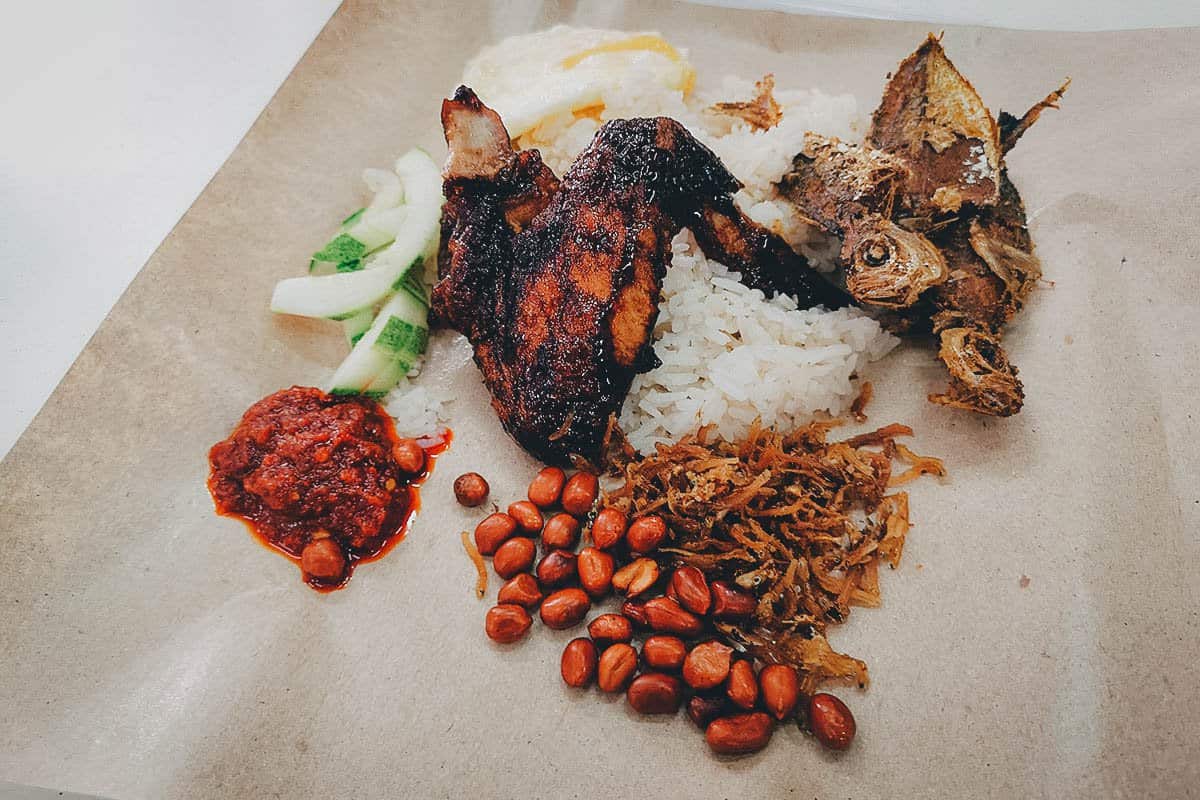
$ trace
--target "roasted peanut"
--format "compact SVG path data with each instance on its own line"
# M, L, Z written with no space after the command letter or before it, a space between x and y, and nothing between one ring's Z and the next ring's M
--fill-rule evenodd
M342 548L332 537L326 536L321 538L315 538L304 547L301 553L301 569L308 576L320 582L333 582L343 577L346 569L346 557Z
M722 684L728 676L730 671L732 648L716 641L709 641L697 645L687 654L682 667L683 678L689 686L701 690L714 688Z
M642 554L649 553L658 547L667 535L667 527L663 519L655 514L636 519L630 524L626 533L626 539L630 547L634 552Z
M521 573L507 581L499 590L497 602L501 604L516 604L528 609L535 607L544 597L536 579L528 573Z
M607 613L597 617L589 623L587 629L590 637L601 649L606 648L616 643L627 643L632 639L633 631L633 626L630 620L619 614Z
M586 547L578 554L576 564L579 579L583 588L593 597L600 597L604 595L610 590L614 573L615 561L611 555L592 547Z
M488 637L499 643L511 643L517 641L527 634L532 624L532 620L527 610L519 605L511 604L500 604L488 610L485 619L485 631Z
M515 537L507 540L497 548L493 560L493 568L501 578L508 579L528 570L534 559L536 548L532 540L524 537Z
M565 473L558 467L549 466L542 469L535 477L529 486L527 496L532 503L542 509L549 508L558 502L562 493L566 479Z
M706 740L711 749L718 754L734 755L751 753L762 749L769 743L773 730L773 722L768 714L760 712L733 715L717 719L710 723L706 731Z
M572 581L576 575L577 567L577 559L576 555L567 550L554 550L546 555L538 562L535 573L540 584L545 588L560 587Z
M627 690L627 699L631 707L643 714L674 714L682 704L683 688L679 678L663 673L644 673L633 679Z
M569 478L563 488L561 496L561 505L565 511L578 517L587 515L590 511L598 496L599 486L597 477L593 474L581 471L576 473Z
M670 633L686 637L698 636L703 630L701 620L691 613L683 609L673 599L661 597L646 601L644 608L648 624L656 632Z
M612 584L614 588L626 594L627 597L636 597L651 587L659 578L659 569L657 563L651 558L639 558L615 572L612 579Z
M474 533L474 539L477 548L482 555L489 556L494 555L501 544L515 534L517 529L517 522L507 514L498 512L490 515L482 520L476 527Z
M618 692L624 688L637 670L637 653L631 645L623 643L618 643L606 649L599 657L597 677L597 683L600 689L607 692Z
M729 698L740 708L748 710L752 709L757 701L759 690L757 679L752 664L745 660L739 660L734 662L730 668L726 691Z
M540 609L540 615L543 622L546 626L556 630L569 628L581 622L590 609L590 601L587 595L583 590L576 588L568 588L557 591L545 598Z
M765 707L777 720L782 721L793 712L799 698L799 680L794 668L785 664L771 664L761 670L759 676L760 687Z
M836 696L825 693L816 693L809 700L809 722L814 735L823 746L835 750L845 750L852 744L856 731L856 724L853 716L848 707Z
M584 688L594 680L597 671L598 655L596 646L590 639L581 637L570 641L564 649L561 659L560 667L562 678L567 685L576 688Z
M477 507L485 502L489 494L490 488L488 483L480 474L473 472L468 472L457 477L454 482L453 489L458 503L467 507Z
M617 508L605 508L598 512L592 524L590 535L594 546L602 550L609 550L620 542L626 531L626 515Z
M514 519L522 532L531 535L535 535L542 531L543 523L543 517L538 507L531 502L527 501L518 501L510 504L507 510L508 515Z
M692 566L684 566L675 570L671 577L667 594L678 602L686 609L698 615L703 615L708 612L711 604L711 595L707 581L702 571Z
M728 700L722 695L695 694L689 701L686 708L689 717L701 730L706 729L710 722L727 712L729 708Z
M643 643L641 656L645 664L653 669L667 671L678 670L683 664L687 655L687 649L685 643L677 637L669 635L653 635L646 638Z
M629 619L637 626L646 626L648 622L643 604L627 600L621 606L620 611L622 615Z
M393 457L402 473L412 476L420 475L424 470L426 465L426 455L424 450L417 441L413 439L404 438L397 441L393 449Z
M713 617L717 619L743 619L753 615L755 611L757 603L753 595L747 593L734 588L722 581L714 581L711 585L711 592L712 604L711 609Z
M573 549L577 543L581 524L571 515L564 513L553 515L546 523L542 531L542 542L544 547L550 549Z

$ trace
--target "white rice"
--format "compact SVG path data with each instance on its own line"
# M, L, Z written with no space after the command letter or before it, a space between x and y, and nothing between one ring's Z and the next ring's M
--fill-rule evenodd
M898 341L858 309L799 309L791 297L768 298L738 282L738 275L703 255L686 229L672 243L673 261L665 279L654 348L662 366L636 377L619 419L633 446L646 453L658 442L674 441L704 424L714 424L724 437L742 437L756 418L768 425L789 428L822 413L841 415L859 391L856 383L868 363L888 353ZM625 78L605 92L600 121L567 113L545 120L515 141L522 148L537 147L553 170L561 176L606 120L638 116L669 116L681 122L717 154L744 186L735 199L746 213L806 254L819 269L833 268L829 241L802 221L792 205L780 198L773 184L786 172L809 130L850 140L861 138L855 98L777 87L774 96L783 109L783 121L767 131L756 131L739 119L706 110L716 101L750 100L755 82L727 76L719 85L705 86L702 75L695 92L688 97L648 76L646 80ZM398 416L398 428L412 434L437 430L446 418L446 397L421 380L393 393L387 408Z
M445 407L450 398L441 389L428 385L428 381L403 381L384 399L384 406L389 415L393 417L399 436L430 439L440 444L445 435L444 423L448 421L448 412Z
M666 278L655 336L655 351L663 365L636 378L619 420L632 445L646 453L657 443L674 441L702 425L712 423L727 437L743 436L757 416L766 425L791 428L818 412L843 413L858 392L852 379L868 362L883 356L895 345L895 338L881 331L877 323L856 309L798 309L794 299L785 295L767 299L762 292L747 287L721 263L706 259L686 230L673 241L673 261Z

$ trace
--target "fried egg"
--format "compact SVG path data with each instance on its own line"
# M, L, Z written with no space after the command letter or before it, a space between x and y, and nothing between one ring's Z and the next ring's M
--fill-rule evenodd
M538 126L545 119L567 113L599 119L606 93L638 82L655 81L667 88L689 94L696 74L684 55L656 33L633 33L559 26L537 33L511 37L481 51L466 67L463 79L485 103L497 111L514 139Z

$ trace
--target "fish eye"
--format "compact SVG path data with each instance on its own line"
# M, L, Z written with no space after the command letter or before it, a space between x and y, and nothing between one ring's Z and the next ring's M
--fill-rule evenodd
M890 260L892 253L890 245L886 239L876 238L866 243L861 252L862 258L866 264L875 267L881 266Z

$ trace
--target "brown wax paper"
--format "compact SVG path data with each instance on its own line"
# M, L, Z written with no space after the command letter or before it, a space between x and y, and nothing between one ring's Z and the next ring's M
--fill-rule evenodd
M299 273L332 224L360 201L359 172L418 144L440 154L439 100L454 87L466 59L485 43L559 22L660 31L689 52L702 81L775 72L779 85L855 94L864 113L876 106L887 73L925 36L927 25L825 19L661 3L348 3L338 12L241 144L123 297L0 469L0 779L123 798L244 797L853 797L1188 797L1200 794L1200 585L1196 576L1200 516L1197 212L1200 199L1200 30L1056 34L948 27L947 50L992 108L1020 112L1071 75L1062 110L1046 113L1009 159L1048 279L1004 340L1029 392L1025 411L1010 420L980 418L926 403L945 378L929 346L910 343L868 371L877 388L870 421L911 423L918 451L945 457L951 476L911 486L914 525L901 567L883 578L883 608L858 610L830 636L835 646L869 660L870 690L838 690L856 712L860 735L849 753L832 755L794 727L780 727L766 751L737 760L714 758L687 717L638 718L620 697L568 690L557 676L561 646L580 631L535 631L516 647L490 644L459 535L484 513L455 506L450 483L463 470L485 472L499 502L520 498L537 465L502 433L464 348L440 336L426 378L452 389L454 443L425 487L422 513L410 535L384 560L360 567L347 589L322 596L305 587L293 565L254 543L240 523L214 516L205 485L207 447L227 434L249 403L281 387L322 382L344 354L337 326L271 316L266 307L274 282Z

